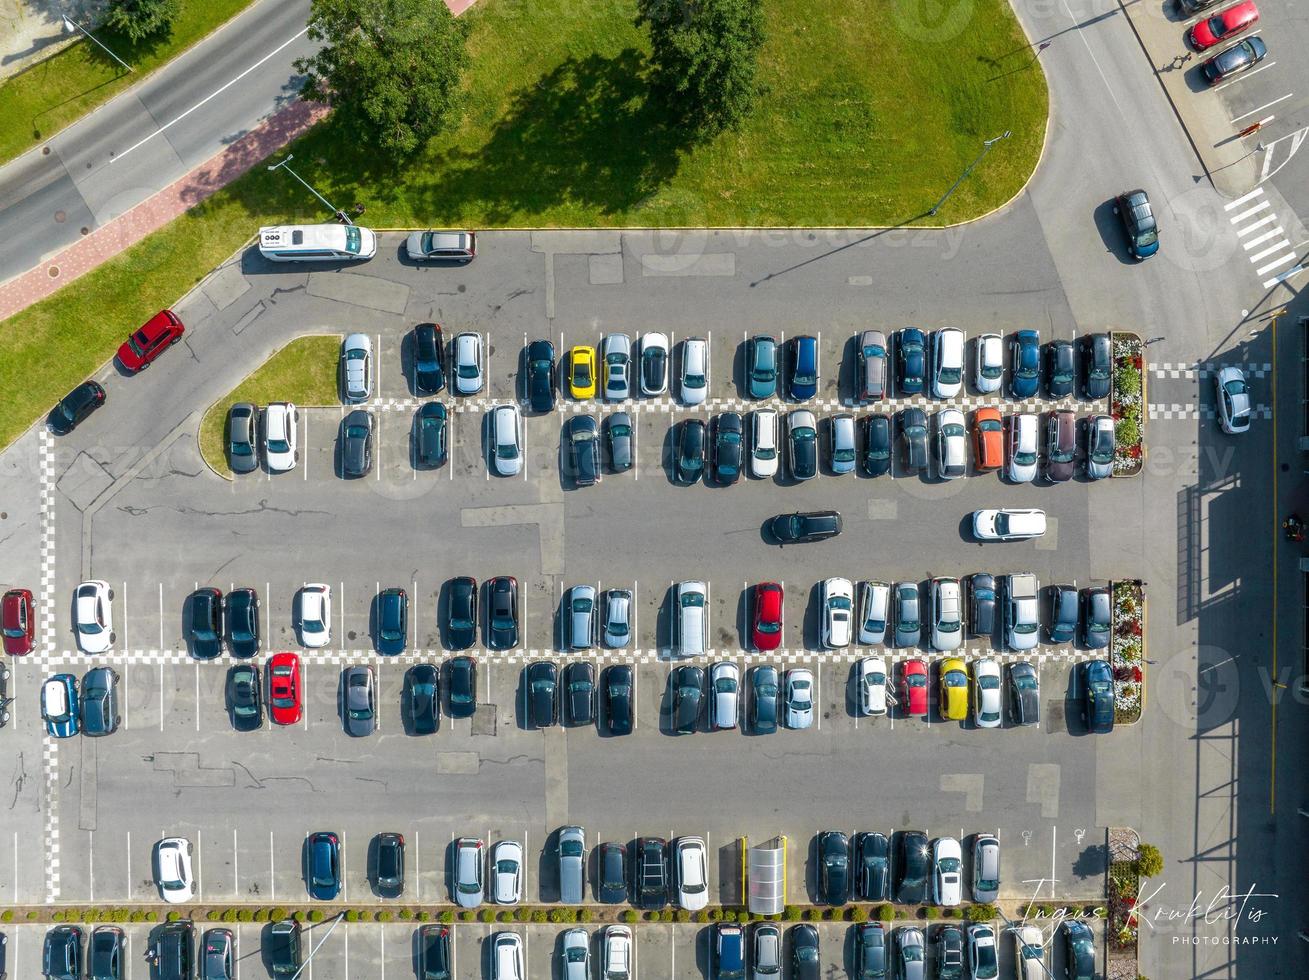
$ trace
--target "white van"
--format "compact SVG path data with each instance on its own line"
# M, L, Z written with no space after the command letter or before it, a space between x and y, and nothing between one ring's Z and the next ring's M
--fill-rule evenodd
M678 651L683 656L692 656L704 654L706 647L706 588L704 583L699 581L678 582L674 594L675 633Z
M267 226L260 229L259 248L262 255L271 261L285 262L300 261L340 261L367 260L375 255L377 247L376 235L372 230L353 225L327 223L311 225Z

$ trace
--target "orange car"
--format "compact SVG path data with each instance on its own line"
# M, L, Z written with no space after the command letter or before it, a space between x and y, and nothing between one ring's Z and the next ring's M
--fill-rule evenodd
M996 470L1003 464L1003 430L1001 412L996 407L982 407L974 412L973 427L975 438L975 463L979 470Z

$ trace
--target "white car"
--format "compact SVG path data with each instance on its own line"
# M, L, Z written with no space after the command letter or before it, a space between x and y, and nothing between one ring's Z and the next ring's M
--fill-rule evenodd
M520 902L523 860L522 846L516 841L499 841L492 849L490 858L492 899L496 904L515 904Z
M521 937L511 932L501 932L494 935L492 941L492 980L525 980L524 967L523 945Z
M932 579L931 586L932 620L931 643L934 650L947 651L957 649L962 641L962 595L959 580L952 578L941 577Z
M932 362L932 393L936 398L945 399L952 398L958 395L962 387L964 371L965 339L963 331L957 328L942 328L933 333Z
M1004 367L1003 342L1001 336L995 333L987 333L977 338L975 346L975 371L974 384L979 393L993 393L1001 389Z
M857 637L857 642L861 645L884 644L889 612L890 588L886 582L866 581L860 585L860 616Z
M1045 980L1047 973L1044 963L1044 952L1045 938L1041 928L1031 925L1025 925L1008 931L1012 938L1015 973L1018 980Z
M936 840L933 846L933 901L937 906L954 907L962 903L962 852L958 841L950 837L941 837Z
M673 865L676 878L677 904L685 910L696 911L705 908L708 902L707 858L705 841L697 837L678 838L675 844Z
M321 648L327 646L331 639L331 594L329 584L305 584L299 594L299 627L302 645L311 648Z
M720 662L712 665L709 672L709 718L711 727L719 730L734 729L737 725L740 676L738 666L729 662Z
M372 353L371 340L366 334L352 333L345 338L341 352L341 375L346 403L359 403L367 400L371 394Z
M632 593L624 589L610 589L605 594L605 610L603 620L603 644L609 649L621 649L627 646L631 634L630 616Z
M971 665L973 685L973 707L976 724L981 728L998 728L1001 724L1001 706L1002 694L1001 669L997 661L988 657L975 659Z
M603 395L605 400L620 401L629 398L631 393L630 378L631 354L631 340L626 334L616 333L604 337L601 348Z
M1032 482L1035 478L1038 466L1038 417L1030 412L1011 415L1008 420L1007 437L1007 456L1008 460L1007 475L1010 481L1016 483Z
M973 532L976 539L986 541L1009 541L1030 539L1040 537L1046 532L1046 516L1044 511L1039 509L984 509L975 511L973 515Z
M849 645L852 630L853 606L853 588L849 579L833 577L824 581L822 589L822 605L823 611L822 638L823 646L830 649L845 647Z
M756 478L774 477L778 469L778 415L774 409L760 409L751 413L751 471Z
M516 404L499 404L491 408L490 430L492 449L492 464L496 473L501 476L516 476L522 471L523 459L523 423L521 413Z
M563 933L560 951L560 960L562 968L562 980L591 980L589 935L585 928L572 928Z
M968 926L967 936L968 960L971 980L994 980L999 976L997 951L994 928L981 922Z
M601 961L602 975L601 980L630 980L633 968L633 939L631 929L624 925L612 924L604 927Z
M75 624L79 648L86 653L103 653L110 649L116 638L113 631L112 610L113 591L104 580L90 580L80 584L75 593Z
M967 469L967 436L964 414L956 408L944 408L935 414L936 442L935 450L939 476L943 479L957 479L965 476Z
M707 392L708 364L708 347L705 339L692 337L684 341L681 361L680 394L683 402L688 405L699 405L705 401Z
M263 418L264 449L265 457L269 470L275 472L288 472L298 464L298 451L297 447L299 420L297 407L292 403L271 403L264 409Z
M813 676L811 670L804 668L795 668L787 671L785 681L785 711L786 727L793 729L806 729L811 726L813 717Z
M871 657L860 660L857 665L857 680L860 702L860 711L865 716L881 716L887 714L887 674L885 658L879 657Z
M640 390L643 395L652 396L664 393L667 388L669 345L667 336L658 332L652 332L642 335L640 343Z
M1227 366L1219 370L1215 376L1215 390L1219 421L1223 432L1230 434L1239 434L1247 431L1251 422L1252 411L1250 389L1243 373L1238 367Z
M481 391L484 381L482 338L480 334L473 332L465 332L457 335L454 340L451 376L451 387L456 394L471 395Z
M158 841L154 849L155 880L163 900L171 904L179 904L191 901L194 889L191 861L192 845L186 838L170 837Z

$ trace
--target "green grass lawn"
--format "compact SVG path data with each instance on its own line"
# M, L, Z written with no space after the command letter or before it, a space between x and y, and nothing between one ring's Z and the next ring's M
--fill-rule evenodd
M446 225L477 227L712 225L890 225L921 217L977 155L983 139L1011 130L937 216L917 224L948 224L983 214L1017 194L1035 166L1044 137L1047 103L1045 80L1005 0L973 0L963 31L941 42L921 40L930 30L909 26L918 0L834 0L817 5L794 0L765 0L770 34L761 62L769 93L743 131L691 148L644 96L644 35L632 26L633 1L481 0L472 10L470 108L462 125L403 166L384 163L345 140L330 119L292 146L298 171L338 206L367 205L366 223L375 227ZM289 177L259 168L114 260L0 326L0 391L0 444L7 445L60 396L107 359L126 334L159 308L168 306L267 222L327 220L310 195Z
M341 344L340 335L316 335L297 338L279 350L231 392L208 409L202 420L200 430L200 450L208 464L221 475L232 475L225 455L227 410L236 402L251 402L261 407L273 401L289 401L300 407L338 405L338 367Z
M253 0L186 0L169 34L135 43L111 31L94 29L85 24L105 45L135 69L130 74L86 38L0 83L0 118L6 121L0 128L0 164L51 138L55 133L184 51L250 4Z

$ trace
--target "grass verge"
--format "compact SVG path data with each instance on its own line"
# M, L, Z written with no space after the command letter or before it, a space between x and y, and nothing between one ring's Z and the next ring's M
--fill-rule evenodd
M403 165L381 161L343 136L329 118L292 146L301 174L341 207L364 203L372 226L796 226L934 224L962 221L996 208L1019 191L1040 157L1048 98L1043 74L1005 0L971 0L939 25L922 24L919 0L835 0L816 6L803 0L765 0L769 34L761 65L769 92L744 130L692 147L644 92L645 38L632 24L635 0L534 0L482 0L469 11L473 65L468 78L470 107L463 124ZM67 390L105 361L123 337L158 309L171 304L264 224L326 218L298 183L258 167L165 228L0 327L0 391L0 445L7 445ZM1010 130L1013 138L998 144L934 219L923 215L977 156L982 140Z
M201 420L199 449L208 465L221 475L232 476L225 453L227 412L232 404L243 401L262 406L275 401L290 401L300 407L334 405L338 403L337 371L341 344L340 335L314 335L295 339L276 352L232 391L209 408Z
M42 142L181 53L248 6L254 0L188 0L167 34L137 42L108 30L94 30L96 37L135 69L129 74L101 49L85 38L0 83L0 118L7 122L0 130L0 165Z

